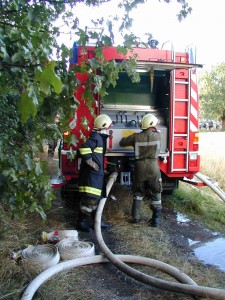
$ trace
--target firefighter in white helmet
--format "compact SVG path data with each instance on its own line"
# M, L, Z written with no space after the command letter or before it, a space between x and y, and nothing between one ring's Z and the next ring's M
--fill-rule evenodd
M89 232L93 230L94 224L94 220L97 208L99 201L103 196L104 184L104 158L106 150L106 143L108 136L105 129L109 129L112 123L111 118L107 115L103 114L96 117L94 123L94 127L92 133L86 141L80 148L79 151L82 158L79 174L78 183L80 199L80 209L79 213L76 227L82 231ZM102 221L101 228L108 228L112 225Z
M133 198L132 213L133 223L139 223L141 220L141 206L142 200L146 197L150 199L150 207L153 213L152 218L148 221L148 225L156 228L159 224L162 204L161 203L161 193L162 191L161 174L158 162L158 155L160 148L160 133L156 127L158 123L158 119L152 114L147 114L143 117L141 125L142 131L139 133L134 133L126 138L122 138L119 145L123 147L128 146L133 146L135 153L135 165L133 185Z

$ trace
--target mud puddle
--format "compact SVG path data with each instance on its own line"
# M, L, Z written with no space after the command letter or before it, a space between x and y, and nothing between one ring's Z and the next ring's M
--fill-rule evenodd
M201 246L194 249L195 256L201 261L208 265L212 265L225 272L225 238L221 237L222 238L216 238L215 240L211 241L208 242Z
M168 233L171 241L177 246L192 251L195 257L200 261L206 265L210 265L215 267L220 270L225 272L225 237L220 235L220 233L211 231L195 223L185 215L175 211L167 207L163 208L163 220L162 225L167 226Z

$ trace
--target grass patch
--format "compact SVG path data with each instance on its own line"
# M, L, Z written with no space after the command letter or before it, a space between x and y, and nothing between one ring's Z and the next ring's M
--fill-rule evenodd
M173 192L175 197L169 198L167 200L170 204L173 207L177 210L186 214L206 227L212 230L218 231L225 234L225 204L219 201L204 191L205 188L195 188L190 185L181 182L179 188Z
M200 143L201 165L201 169L200 171L201 173L210 177L217 181L220 187L224 190L225 190L225 176L224 178L225 170L225 157L224 153L225 145L225 132L208 132L204 133L200 133Z

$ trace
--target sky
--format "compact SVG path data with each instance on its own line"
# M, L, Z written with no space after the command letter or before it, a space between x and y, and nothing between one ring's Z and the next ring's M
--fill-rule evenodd
M165 44L168 50L173 44L175 51L183 51L189 45L196 47L196 51L197 63L203 64L205 68L210 67L225 61L225 40L224 36L225 24L225 0L189 0L187 1L192 8L192 12L184 21L179 22L176 16L180 9L180 5L174 0L169 4L155 0L148 0L146 4L141 4L132 12L133 22L132 32L147 42L145 33L151 33L155 39L159 40L159 49L165 41L171 41ZM74 10L74 15L78 16L80 22L79 27L87 25L92 28L90 20L103 16L106 18L113 14L120 14L120 10L117 9L117 0L113 0L98 7L87 7L81 3L77 4ZM71 46L76 38L72 36L70 40ZM118 34L116 40L119 44L120 39Z

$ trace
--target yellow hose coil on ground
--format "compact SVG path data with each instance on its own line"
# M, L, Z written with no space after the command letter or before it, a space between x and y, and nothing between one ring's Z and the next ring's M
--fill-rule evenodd
M78 241L73 239L74 238L66 238L57 244L59 253L62 260L66 261L67 260L83 257L90 256L94 256L95 254L95 247L93 243L89 242Z
M38 273L46 269L55 265L59 262L60 258L60 256L57 247L53 245L49 244L44 245L30 246L24 249L21 254L22 262L23 266L24 266L29 270Z

